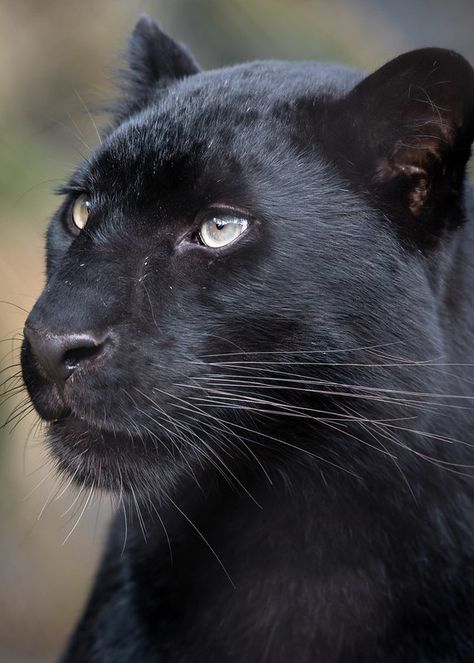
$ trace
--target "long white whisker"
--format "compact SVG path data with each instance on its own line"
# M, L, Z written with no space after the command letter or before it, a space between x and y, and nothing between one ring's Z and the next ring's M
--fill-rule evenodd
M177 510L185 519L191 526L208 548L217 561L220 566L224 572L230 583L235 590L236 586L230 575L224 565L214 548L211 545L206 538L190 518L189 518L169 495L166 495L166 497Z
M64 540L62 546L66 543L73 533L78 525L88 506L92 498L94 490L94 484L92 484L80 514L71 530Z

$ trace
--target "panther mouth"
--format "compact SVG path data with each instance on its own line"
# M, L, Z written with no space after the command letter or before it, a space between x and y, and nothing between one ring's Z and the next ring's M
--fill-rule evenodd
M133 442L133 436L129 433L123 431L97 427L82 417L77 416L69 410L65 415L49 422L49 431L51 435L62 437L64 441L71 443L76 447L80 448L85 444L92 445L96 448L104 447L111 448L123 447Z
M69 413L68 415L50 422L48 426L47 441L58 468L59 472L72 477L73 482L82 486L89 486L117 493L127 492L137 484L137 477L145 477L148 469L164 468L168 451L166 442L151 434L139 434L119 429L113 430L92 425L84 419Z

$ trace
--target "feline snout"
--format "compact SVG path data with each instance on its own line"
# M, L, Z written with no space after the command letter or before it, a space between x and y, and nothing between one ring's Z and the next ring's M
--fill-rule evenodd
M76 333L56 334L26 325L24 331L25 338L37 363L39 369L46 379L57 383L64 382L78 367L87 368L98 362L108 345L109 335L96 335L89 333Z

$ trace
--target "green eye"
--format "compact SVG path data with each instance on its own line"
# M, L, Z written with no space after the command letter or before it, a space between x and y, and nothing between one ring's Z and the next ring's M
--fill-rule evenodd
M203 244L211 248L219 248L229 244L238 238L248 228L248 219L231 214L214 214L209 215L203 222L200 227L199 232L200 238Z
M72 210L72 221L74 226L74 230L78 231L82 230L86 226L89 216L91 204L89 198L87 194L80 194L76 199L73 205Z

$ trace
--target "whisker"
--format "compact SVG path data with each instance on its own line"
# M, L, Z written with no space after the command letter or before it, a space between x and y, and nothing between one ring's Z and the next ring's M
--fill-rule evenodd
M314 384L320 387L344 387L348 389L370 393L377 393L401 395L426 398L443 398L465 400L469 401L474 400L474 396L470 396L461 394L455 394L420 392L383 387L374 387L366 385L361 385L341 383L327 380L311 379L305 379L282 377L281 378L262 376L258 376L259 381L266 381L271 383L271 388L280 390L291 389L311 393L325 393L329 395L351 395L350 392L312 390L305 387L302 388L285 385L272 384L280 382L302 384ZM230 383L234 377L243 381L239 385L244 386L248 385L257 388L269 388L267 385L256 382L253 383L248 381L248 375L234 376L229 376L221 374L210 374L207 376L199 376L193 379L200 380L213 380L215 385ZM428 403L429 405L443 406L443 404L438 402ZM179 382L176 386L189 387L192 385L181 384ZM465 406L449 404L450 407L455 407L460 408ZM354 394L351 396L355 397L358 395Z
M470 465L451 464L447 462L443 462L442 460L431 457L426 454L410 447L404 443L399 440L391 440L396 444L402 448L419 457L432 464L438 468L452 473L457 475L466 477L473 478L473 475L457 471L458 470L452 469L455 467L461 467L470 468L474 467L474 466ZM382 424L374 424L375 428Z
M153 390L163 394L187 406L187 412L190 408L195 412L200 414L208 418L212 418L216 420L221 424L224 424L225 430L231 434L237 435L231 429L225 426L226 421L224 422L216 417L209 413L204 411L196 405L190 403L174 394L169 393L154 386ZM256 461L260 467L270 484L273 484L271 479L260 460L258 458L251 450L248 446L247 448L248 450ZM241 439L237 436L239 441Z
M166 539L170 557L170 562L173 566L173 555L172 551L171 542L168 532L163 519L154 504L150 498L149 503L151 508L152 508L159 520L164 533Z
M225 574L231 585L236 590L236 586L235 584L223 563L215 550L211 545L206 538L198 528L193 522L167 493L165 496L190 525L198 535L205 544L212 554Z
M87 114L95 130L100 145L102 145L102 139L96 123L89 109L85 103L83 99L77 90L75 90L75 93Z
M64 540L62 545L65 545L68 540L71 536L77 527L91 501L95 486L92 484L85 502L80 514L71 530Z
M29 499L44 483L52 477L55 472L55 467L52 467L48 473L42 477L40 481L34 486L34 488L29 491L22 499L22 501L25 501Z
M13 302L8 301L4 300L0 300L0 304L9 305L27 314L28 316L29 312L27 309L26 309Z
M190 431L197 440L206 448L207 452L201 449L197 449L192 445L195 450L206 458L216 469L226 481L229 481L229 477L225 473L227 472L236 484L242 488L242 489L259 508L263 508L255 499L243 484L226 464L216 451L211 446L207 444L203 438L198 435L195 431ZM149 396L142 392L143 397L144 396L154 404L155 403ZM217 459L214 462L213 458ZM147 414L143 411L144 414Z
M286 355L301 354L323 354L342 353L368 351L373 349L389 347L402 344L406 344L406 341L400 340L392 342L362 346L358 346L351 348L334 348L328 349L287 351L249 351L241 350L240 352L216 353L201 355L202 358L239 355L249 356L258 355L265 355L282 354ZM231 342L230 340L218 338L227 342Z
M257 431L231 421L226 422L229 426L237 428L264 438L301 452L313 458L336 468L346 473L359 479L362 479L359 475L352 471L325 458L306 449L275 437L261 431ZM184 407L180 405L176 405L177 409Z
M137 515L141 531L145 542L147 542L148 538L147 534L144 520L139 505L134 489L132 484L130 482L129 489L131 492Z

